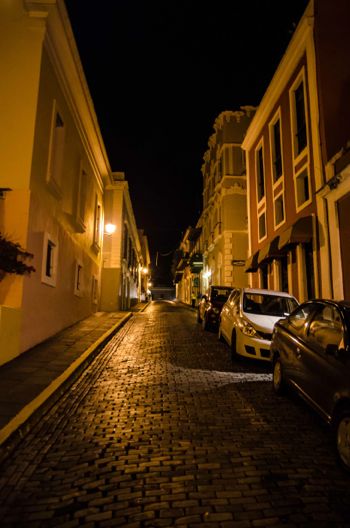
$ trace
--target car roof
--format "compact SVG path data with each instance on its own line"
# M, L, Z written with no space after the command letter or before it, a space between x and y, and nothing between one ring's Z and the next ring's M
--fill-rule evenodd
M319 298L314 298L316 299L311 299L307 301L305 301L305 305L307 303L313 303L317 302L319 303L330 304L334 306L348 310L350 309L350 301L344 300L338 300Z
M244 287L243 289L242 287L242 292L249 293L259 294L272 295L276 295L295 299L296 298L292 295L286 292L279 291L267 289L256 288Z

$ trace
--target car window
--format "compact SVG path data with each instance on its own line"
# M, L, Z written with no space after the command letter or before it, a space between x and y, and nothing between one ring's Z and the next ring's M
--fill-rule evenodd
M211 300L214 301L223 301L223 302L227 300L231 292L231 288L223 289L225 288L212 288L211 293Z
M236 289L235 289L230 296L230 303L232 306L235 302L236 304L237 299L239 299L240 294L240 290Z
M309 339L320 347L325 350L326 346L329 345L344 346L344 330L342 320L339 311L333 306L326 306L313 317L310 323L308 333Z
M246 292L243 298L243 311L250 313L283 317L290 314L298 305L296 301L292 298L278 295L250 293Z
M316 309L314 305L306 305L295 311L289 316L288 320L292 327L293 327L298 330L300 330L304 327L305 323L309 316L311 312L315 310Z

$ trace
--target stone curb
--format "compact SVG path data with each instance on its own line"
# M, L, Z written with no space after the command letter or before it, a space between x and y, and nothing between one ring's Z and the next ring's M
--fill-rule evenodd
M30 419L56 394L59 396L63 393L63 388L70 378L74 378L74 374L79 372L83 364L87 363L94 358L94 352L103 344L122 326L132 317L133 312L127 312L124 317L113 326L91 345L57 378L26 406L0 430L0 448L18 431L19 441L24 435L22 429ZM147 305L139 311L143 311L148 305Z

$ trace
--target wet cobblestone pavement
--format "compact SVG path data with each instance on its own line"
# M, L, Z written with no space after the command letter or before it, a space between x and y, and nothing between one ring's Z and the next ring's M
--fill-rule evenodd
M171 302L152 302L145 312L137 314L125 324L72 387L29 433L12 456L2 464L0 480L0 527L97 527L124 526L132 528L169 526L246 528L271 526L296 527L350 527L350 477L337 466L330 430L296 397L277 398L272 392L269 366L242 361L231 362L228 346L220 342L213 332L204 332L196 322L195 312Z

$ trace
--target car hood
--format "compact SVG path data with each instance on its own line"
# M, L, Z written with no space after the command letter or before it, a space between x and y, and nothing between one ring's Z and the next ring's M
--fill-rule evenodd
M244 317L257 329L268 333L272 333L274 325L278 321L284 317L278 316L274 316L258 314L254 314L243 312Z

